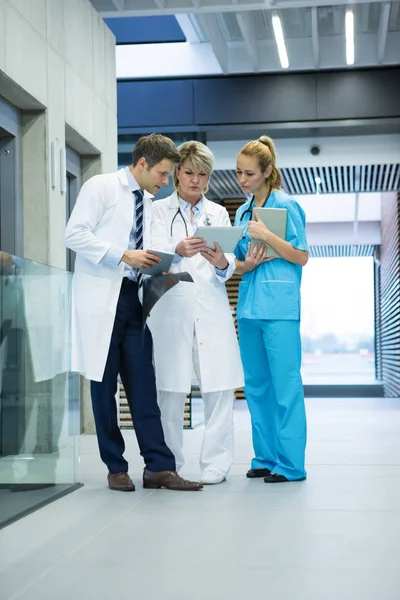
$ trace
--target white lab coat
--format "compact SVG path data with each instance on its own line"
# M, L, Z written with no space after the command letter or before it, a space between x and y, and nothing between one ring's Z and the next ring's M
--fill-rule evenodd
M122 169L115 173L94 176L82 187L67 226L65 240L66 246L77 253L72 288L72 299L71 370L83 374L86 378L96 381L101 381L104 373L125 265L121 262L116 268L99 262L111 248L114 254L122 256L128 245L133 222L135 198L129 186L126 171ZM150 225L152 200L150 194L144 193L144 248L149 246Z
M224 282L231 277L235 270L234 254L226 254L229 264L225 277L217 275L214 267L200 255L189 258L183 258L171 267L172 272L190 272L195 283L180 282L160 299L152 310L148 322L153 338L157 386L158 390L173 392L190 392L193 368L192 363L194 330L197 338L202 388L203 393L235 389L244 386L243 372L233 318ZM167 198L153 203L151 227L151 249L173 252L176 246L187 234L180 214L174 221L171 236L171 224L180 203L175 192ZM225 208L203 197L203 213L199 218L198 225L204 225L208 216L212 226L230 226L229 215ZM190 221L185 218L189 236L194 234Z

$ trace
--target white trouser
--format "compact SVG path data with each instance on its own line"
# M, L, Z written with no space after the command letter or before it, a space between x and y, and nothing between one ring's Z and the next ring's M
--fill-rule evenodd
M226 476L232 464L234 455L233 415L234 389L201 394L204 402L205 427L200 456L200 468L202 472L210 469ZM183 446L183 428L186 394L178 392L168 392L158 390L158 400L166 443L175 456L177 472L181 469L184 463ZM201 381L196 336L193 345L193 364L197 380L201 390Z

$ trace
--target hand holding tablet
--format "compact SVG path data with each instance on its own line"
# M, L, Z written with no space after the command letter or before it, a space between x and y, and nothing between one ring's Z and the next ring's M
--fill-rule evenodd
M157 256L161 258L160 262L153 266L148 268L144 268L140 269L140 273L144 275L149 275L153 276L162 275L165 271L165 273L169 272L174 257L174 253L162 252L155 250L148 249L146 251Z
M229 227L205 227L201 226L196 229L195 237L203 239L208 247L215 250L215 242L217 242L221 248L222 252L227 253L233 253L236 246L243 235L244 231L244 226Z

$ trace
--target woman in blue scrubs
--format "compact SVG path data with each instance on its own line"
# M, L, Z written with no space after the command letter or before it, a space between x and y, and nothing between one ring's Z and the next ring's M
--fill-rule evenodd
M246 234L236 247L237 273L243 275L239 288L237 315L240 347L245 376L245 393L251 416L253 445L255 454L247 478L263 477L266 483L297 481L305 479L306 420L303 387L300 371L301 363L300 318L300 290L302 267L308 262L308 249L305 231L305 215L298 203L281 189L281 177L276 165L275 146L270 138L263 136L257 140L248 143L241 150L237 159L237 177L243 192L252 197L237 210L234 225L247 225ZM282 240L271 232L256 215L252 221L252 211L258 207L287 208L287 229L286 240ZM265 247L260 245L250 252L250 238L265 240L282 258L266 258Z

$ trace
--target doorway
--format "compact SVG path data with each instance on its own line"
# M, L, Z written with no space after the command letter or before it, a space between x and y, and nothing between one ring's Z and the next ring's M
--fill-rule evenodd
M82 183L82 158L77 152L68 147L66 149L66 221L68 221L76 202ZM73 272L75 263L75 252L67 248L66 267L68 271Z

